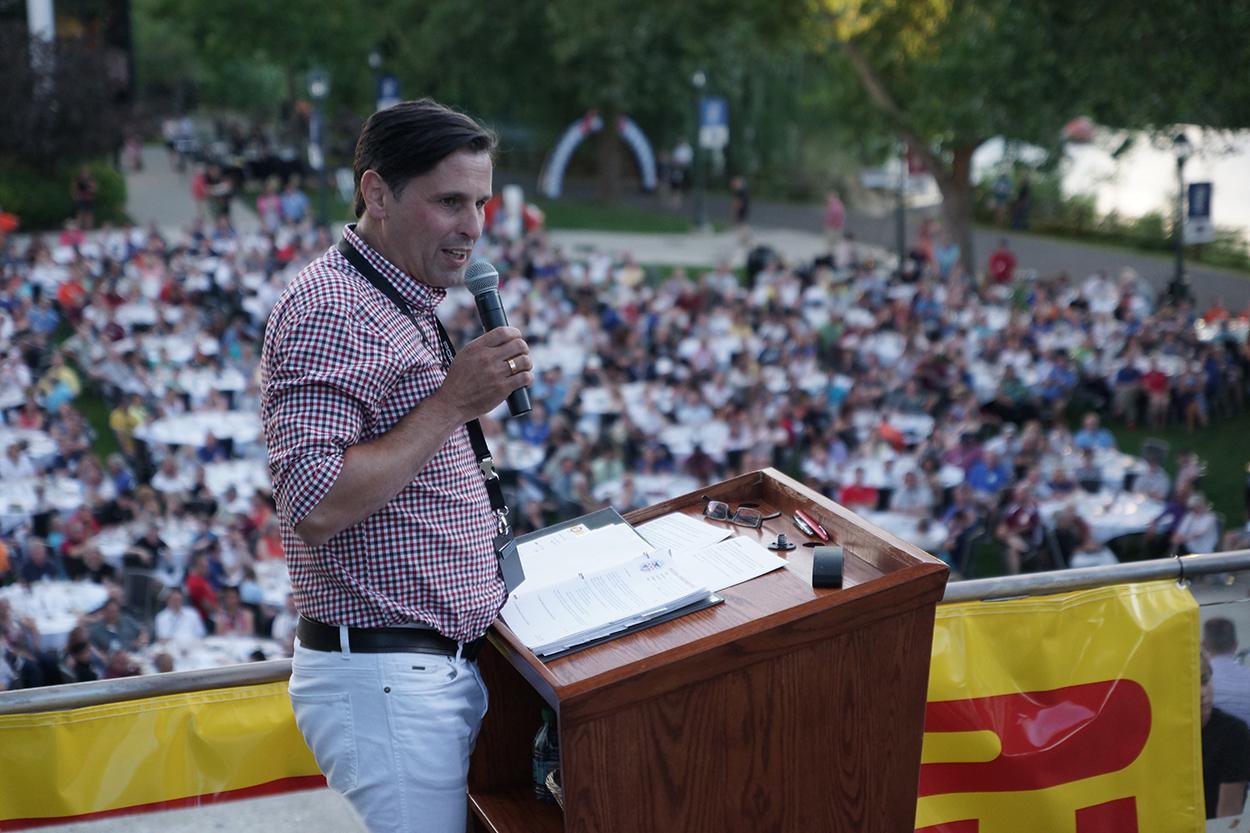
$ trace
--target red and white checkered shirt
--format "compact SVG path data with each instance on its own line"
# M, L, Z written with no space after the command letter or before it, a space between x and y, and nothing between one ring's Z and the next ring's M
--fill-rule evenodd
M442 384L446 376L433 312L447 292L415 280L380 255L349 229L346 237L396 288L411 306L421 332L333 247L301 271L275 306L267 323L261 362L262 413L275 500L297 607L302 614L325 623L369 627L414 623L425 624L454 639L467 640L481 635L494 619L506 596L493 549L496 521L466 429L461 425L411 483L376 513L314 549L294 534L294 527L326 496L340 473L346 448L381 436Z

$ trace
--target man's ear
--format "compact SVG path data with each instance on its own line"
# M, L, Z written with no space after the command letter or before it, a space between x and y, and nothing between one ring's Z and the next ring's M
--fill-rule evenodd
M392 197L391 191L381 176L375 170L369 169L362 174L360 188L365 207L365 212L374 220L385 220Z

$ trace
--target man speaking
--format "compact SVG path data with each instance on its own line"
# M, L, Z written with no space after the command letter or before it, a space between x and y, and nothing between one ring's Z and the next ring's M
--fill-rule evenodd
M371 116L358 139L354 163L356 225L294 279L270 314L262 355L262 410L272 481L300 620L289 691L297 723L330 786L350 799L371 831L464 831L468 758L488 702L475 658L506 594L497 556L508 531L497 481L487 480L479 460L487 455L476 420L533 379L527 345L514 327L493 328L455 353L434 313L448 288L459 285L484 226L484 204L491 197L494 137L472 119L429 100L402 103Z

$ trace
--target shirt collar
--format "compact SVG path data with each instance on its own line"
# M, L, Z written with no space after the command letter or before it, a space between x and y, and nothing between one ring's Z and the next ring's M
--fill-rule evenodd
M388 280L396 287L402 297L411 304L415 311L433 311L446 296L446 289L429 285L415 278L399 268L366 242L356 231L355 223L346 225L343 232L346 240L376 268Z

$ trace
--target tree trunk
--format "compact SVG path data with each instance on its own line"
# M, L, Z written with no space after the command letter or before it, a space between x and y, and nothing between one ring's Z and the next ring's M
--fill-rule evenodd
M618 114L614 112L604 113L604 125L599 135L598 173L597 190L599 200L605 204L614 204L619 196L622 160L622 143L617 133Z
M975 281L977 276L973 229L973 192L971 178L971 160L977 145L962 145L954 148L950 169L933 172L943 198L942 211L944 228L950 239L960 246L961 262L966 273Z

